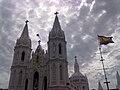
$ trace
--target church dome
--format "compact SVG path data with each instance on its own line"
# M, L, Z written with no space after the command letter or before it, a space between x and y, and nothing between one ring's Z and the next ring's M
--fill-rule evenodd
M83 80L84 81L88 78L82 74L79 69L79 65L77 61L77 57L75 56L74 71L75 72L71 75L70 79L72 80L76 79L80 79L82 81Z

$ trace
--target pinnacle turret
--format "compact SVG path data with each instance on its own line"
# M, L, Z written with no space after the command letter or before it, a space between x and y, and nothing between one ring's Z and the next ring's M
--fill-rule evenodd
M86 75L84 76L79 70L79 65L77 61L77 57L75 56L74 70L74 72L69 79L71 83L72 82L73 83L76 88L77 86L77 89L75 90L89 90L89 86L87 76Z
M74 68L74 72L79 72L79 65L77 61L77 57L75 55L75 59Z
M77 57L75 55L75 59L74 68L74 72L72 76L70 77L75 77L77 76L80 77L78 76L86 78L80 71L79 69L79 65L77 61Z
M44 51L41 46L40 43L41 41L39 39L38 44L38 45L36 49L35 53L43 53Z

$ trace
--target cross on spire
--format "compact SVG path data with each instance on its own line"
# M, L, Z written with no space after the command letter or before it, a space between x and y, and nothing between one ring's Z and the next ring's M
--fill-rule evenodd
M57 17L57 14L59 14L57 11L54 13Z
M27 20L25 21L26 25L29 21Z

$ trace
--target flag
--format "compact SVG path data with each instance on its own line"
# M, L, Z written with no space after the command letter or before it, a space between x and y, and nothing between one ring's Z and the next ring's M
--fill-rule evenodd
M114 43L112 39L112 37L99 36L98 34L98 38L100 45L106 45L110 43Z

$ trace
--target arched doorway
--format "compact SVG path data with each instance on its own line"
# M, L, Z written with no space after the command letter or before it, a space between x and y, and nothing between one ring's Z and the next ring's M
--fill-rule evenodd
M43 80L43 85L42 88L43 86L42 90L47 90L47 77L45 76Z
M33 90L38 90L39 80L39 73L37 72L34 73L33 84Z
M29 89L28 88L28 79L26 79L25 82L25 90Z

